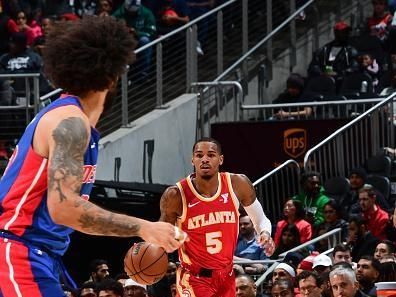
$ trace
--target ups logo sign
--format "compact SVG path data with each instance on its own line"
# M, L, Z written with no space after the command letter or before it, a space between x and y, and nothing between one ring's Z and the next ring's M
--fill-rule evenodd
M294 128L293 129L289 129L285 131L284 132L284 145L283 145L285 153L293 158L296 158L300 156L306 152L307 142L306 133L306 129Z

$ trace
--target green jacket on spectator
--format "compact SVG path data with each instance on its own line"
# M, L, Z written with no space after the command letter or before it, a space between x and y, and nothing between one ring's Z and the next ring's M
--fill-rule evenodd
M324 193L324 189L325 188L321 187L318 196L314 198L311 198L306 195L306 193L302 192L297 195L293 197L293 200L297 200L297 201L301 202L306 212L306 220L312 223L315 227L324 222L324 208L325 204L330 200Z
M125 9L124 5L122 5L111 15L116 18L125 20L128 27L133 28L136 32L138 38L145 36L151 38L153 38L156 33L156 23L155 18L151 10L142 5L139 8L135 16L128 14Z

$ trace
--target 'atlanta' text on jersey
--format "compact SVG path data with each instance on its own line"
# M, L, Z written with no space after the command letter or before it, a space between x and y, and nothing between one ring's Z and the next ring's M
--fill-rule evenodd
M229 173L218 173L218 188L216 194L211 197L204 197L198 193L195 189L192 181L194 177L194 173L176 184L181 192L183 203L183 213L178 219L177 223L179 227L188 234L189 239L179 250L179 255L182 266L191 270L202 268L217 270L223 269L226 267L232 267L233 256L236 245L239 227L239 214L238 212L239 202L233 191L231 183L231 178Z

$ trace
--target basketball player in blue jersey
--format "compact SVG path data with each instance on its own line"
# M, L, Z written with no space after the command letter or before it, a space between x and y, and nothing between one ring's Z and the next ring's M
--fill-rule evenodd
M40 112L28 126L23 134L0 182L0 296L9 297L20 296L37 297L51 297L64 296L59 280L62 265L59 259L65 252L69 243L69 235L74 229L88 234L126 237L139 236L146 241L160 245L170 252L180 247L183 233L170 224L162 222L151 222L136 218L107 211L88 201L95 175L99 133L94 127L108 104L109 90L115 87L118 78L133 59L133 49L136 43L132 36L124 25L111 18L86 17L82 20L54 25L48 37L44 51L44 62L47 75L55 86L64 89L67 93Z

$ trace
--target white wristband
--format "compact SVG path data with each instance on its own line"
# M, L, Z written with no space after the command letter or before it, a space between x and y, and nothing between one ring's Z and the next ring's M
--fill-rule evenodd
M248 206L244 206L244 208L251 220L258 235L264 231L268 232L269 235L271 235L271 223L269 219L265 216L263 209L261 205L258 201L256 198L255 200L252 204Z

